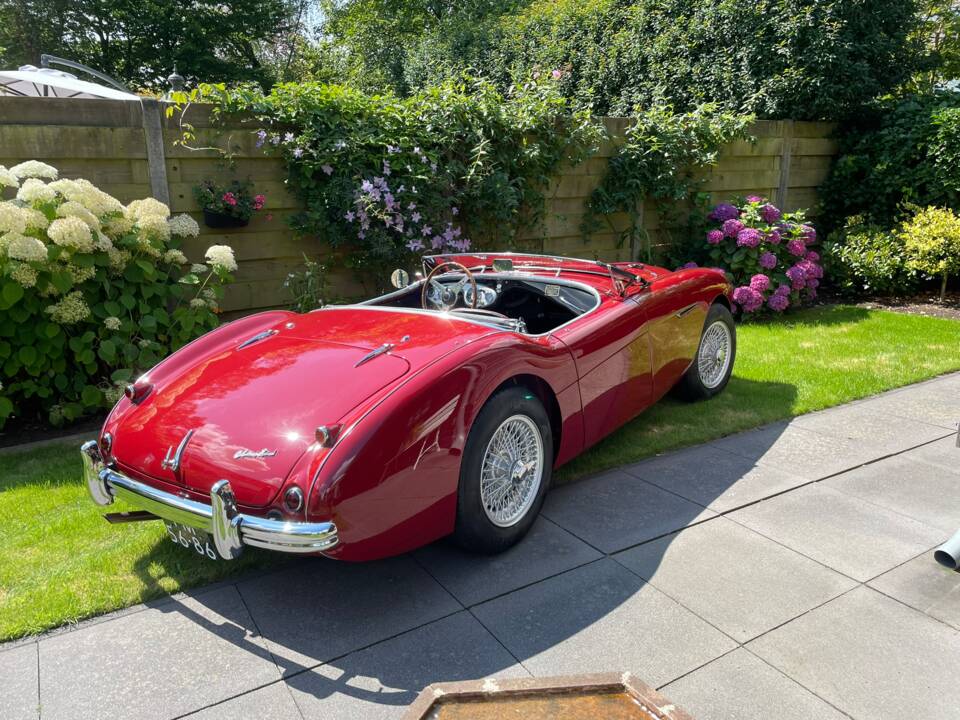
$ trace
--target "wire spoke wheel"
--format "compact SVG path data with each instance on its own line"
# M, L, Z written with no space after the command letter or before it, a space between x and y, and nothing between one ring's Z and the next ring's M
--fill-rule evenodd
M699 378L706 388L712 389L718 386L726 376L731 359L732 339L730 330L725 322L718 320L707 327L702 336L697 358Z
M524 518L537 496L541 485L544 469L544 446L540 431L536 423L525 415L513 415L502 422L490 438L483 456L480 478L481 503L489 520L498 527L511 527Z

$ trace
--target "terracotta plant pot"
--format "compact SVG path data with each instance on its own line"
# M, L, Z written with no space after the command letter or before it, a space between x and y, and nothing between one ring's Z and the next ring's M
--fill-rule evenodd
M551 678L493 679L462 682L436 683L425 688L407 711L404 720L493 720L506 717L522 717L528 720L594 720L601 717L610 720L693 720L692 717L655 691L627 673L606 673Z
M249 219L238 218L232 215L217 212L211 210L203 209L204 224L208 227L213 228L233 228L244 227L249 224Z

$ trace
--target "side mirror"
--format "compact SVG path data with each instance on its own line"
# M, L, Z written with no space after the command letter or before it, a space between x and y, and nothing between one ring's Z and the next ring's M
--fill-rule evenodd
M492 269L496 272L511 272L513 269L513 263L511 259L500 258L494 260L492 264Z
M395 269L390 277L390 281L393 287L400 289L409 285L409 273L402 269Z

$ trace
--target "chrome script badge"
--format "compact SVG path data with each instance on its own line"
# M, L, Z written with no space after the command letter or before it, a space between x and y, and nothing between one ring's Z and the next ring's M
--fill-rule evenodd
M275 450L262 449L258 451L255 451L244 448L243 449L237 450L233 456L234 459L260 459L277 455L277 451Z

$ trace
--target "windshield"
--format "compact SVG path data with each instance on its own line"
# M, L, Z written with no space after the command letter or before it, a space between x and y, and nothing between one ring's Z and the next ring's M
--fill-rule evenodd
M499 259L510 260L516 268L531 269L535 268L577 273L577 272L610 277L612 283L622 290L626 286L637 282L637 276L623 269L600 261L555 256L504 252L506 253L459 253L430 255L423 258L425 273L441 262L453 260L462 264L471 269L487 268L492 266L493 261Z

